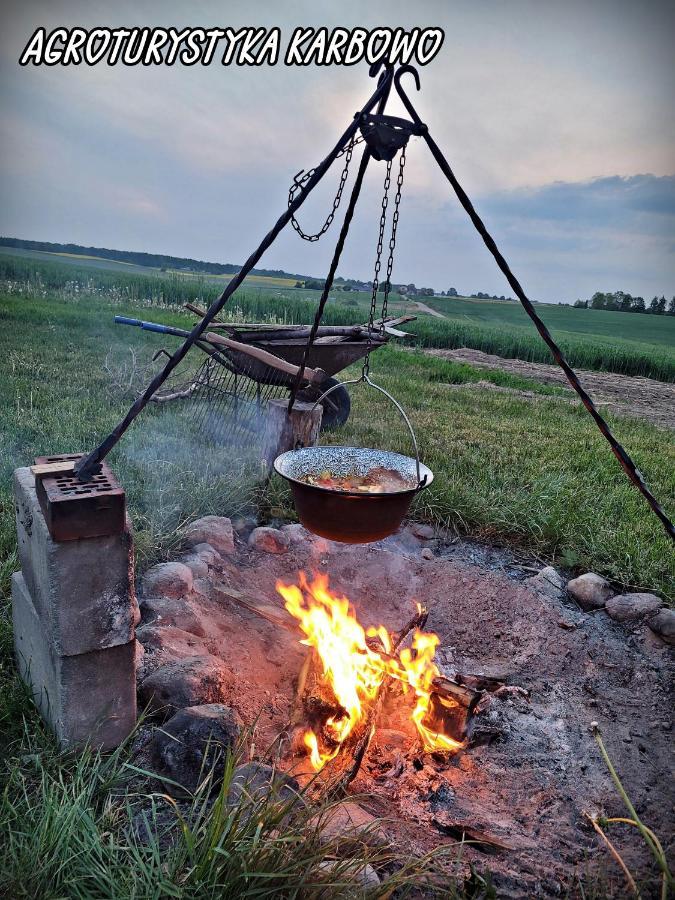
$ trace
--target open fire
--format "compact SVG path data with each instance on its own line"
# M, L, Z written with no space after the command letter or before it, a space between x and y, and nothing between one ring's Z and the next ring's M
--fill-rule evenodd
M465 745L443 732L431 714L434 680L441 676L434 659L439 638L416 627L412 635L411 646L399 649L384 625L363 629L348 598L331 595L327 575L318 574L310 581L300 572L298 585L286 585L279 581L276 586L284 600L286 609L297 621L305 637L301 642L312 648L320 661L323 681L336 702L336 711L325 719L321 728L307 728L303 735L303 742L315 771L320 771L327 762L335 758L346 740L356 727L365 723L369 706L374 703L386 678L393 678L414 694L415 702L411 715L426 751L456 751Z

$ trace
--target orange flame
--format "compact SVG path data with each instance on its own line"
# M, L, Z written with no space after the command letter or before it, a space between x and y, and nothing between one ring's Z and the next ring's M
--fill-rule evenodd
M301 572L298 585L286 585L277 581L277 589L285 601L285 608L297 620L305 637L301 642L315 649L321 661L324 675L331 687L335 698L345 711L344 715L330 717L325 724L325 741L311 729L306 732L303 739L313 767L316 772L337 755L342 745L357 723L365 717L364 704L374 699L385 676L394 677L413 689L417 699L412 716L426 750L458 750L462 744L443 734L436 733L423 723L429 712L433 680L440 673L433 660L439 640L437 636L416 630L413 635L412 646L394 654L389 633L384 626L363 630L348 599L334 596L329 592L327 575L319 574L310 583ZM382 649L379 653L367 639L378 638Z

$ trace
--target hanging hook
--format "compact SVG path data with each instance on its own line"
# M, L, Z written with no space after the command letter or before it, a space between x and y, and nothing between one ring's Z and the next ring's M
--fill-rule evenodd
M414 79L417 92L421 89L421 85L419 73L415 67L406 64L400 67L394 75L394 82L396 90L398 94L413 122L425 131L427 130L427 126L423 123L409 98L401 85L401 79L403 75L408 74L412 75Z

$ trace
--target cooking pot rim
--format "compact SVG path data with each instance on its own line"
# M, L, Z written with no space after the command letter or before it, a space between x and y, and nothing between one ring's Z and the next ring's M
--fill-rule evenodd
M416 461L413 457L409 457L394 451L382 451L375 448L346 446L340 445L331 445L327 446L307 447L286 451L275 458L273 465L275 472L291 483L305 489L322 492L335 497L357 497L363 499L383 499L417 493L431 483L434 477L432 470L422 463L419 463L420 473L424 480L423 484L417 484L406 490L396 491L385 491L377 493L371 493L356 491L346 491L309 484L282 471L280 467L284 461L299 453L311 455L311 451L322 450L345 450L358 452L369 451L376 453L384 453L411 462L414 466Z

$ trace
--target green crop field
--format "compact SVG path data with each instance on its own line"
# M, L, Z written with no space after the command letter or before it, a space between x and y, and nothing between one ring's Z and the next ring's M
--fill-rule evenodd
M223 289L230 277L187 273L171 273L106 260L59 256L38 251L22 251L0 247L0 280L19 289L48 289L73 296L83 291L96 292L101 296L158 304L181 305L186 302L210 303ZM675 317L629 314L538 304L537 309L573 366L675 382ZM396 294L390 298L389 307L392 314L415 313L419 319L405 326L418 346L454 349L465 346L504 357L551 364L550 353L519 304L457 298L422 298L427 305L443 313L445 320L417 311L416 302ZM292 323L311 322L320 292L293 286L290 279L251 275L232 299L230 309L240 309L242 314L273 316L274 321ZM334 289L323 319L330 324L351 324L367 321L370 296L363 292L344 292Z

